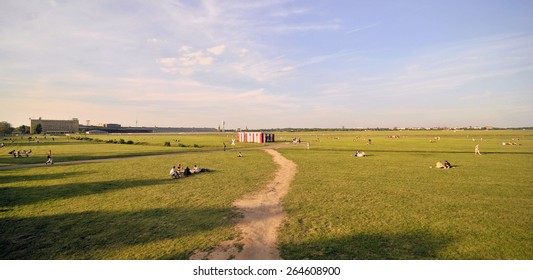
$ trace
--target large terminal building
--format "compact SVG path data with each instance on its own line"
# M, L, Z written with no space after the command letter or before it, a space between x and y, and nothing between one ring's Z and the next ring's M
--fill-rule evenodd
M39 123L41 126L43 134L60 134L79 133L80 129L79 122L77 118L73 118L72 120L45 120L40 118L38 119L31 119L31 131L34 131L34 129Z
M36 119L30 119L31 122L30 127L32 134L39 123L41 126L41 134L67 134L86 133L90 134L107 133L169 133L196 132L215 132L218 131L214 128L176 127L123 127L119 124L110 123L106 124L99 124L95 126L84 125L80 125L78 119L74 118L70 120L48 120L40 118Z

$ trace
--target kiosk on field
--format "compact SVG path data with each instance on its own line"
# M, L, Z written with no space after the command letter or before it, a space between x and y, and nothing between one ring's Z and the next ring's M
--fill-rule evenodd
M239 132L238 134L239 138L239 142L248 142L257 143L274 142L275 140L275 136L274 134L259 132Z

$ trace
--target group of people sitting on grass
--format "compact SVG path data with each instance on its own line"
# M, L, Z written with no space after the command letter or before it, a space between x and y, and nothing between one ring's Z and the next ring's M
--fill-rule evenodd
M199 168L196 164L192 170L187 166L183 169L180 163L178 166L173 166L170 170L170 175L173 179L177 179L183 177L202 172L206 172L210 171L209 169L205 168Z
M23 153L26 157L30 157L29 156L32 152L31 148L29 151L25 150L22 151L18 150L19 151L13 150L8 153L11 154L16 158L17 157L22 157Z

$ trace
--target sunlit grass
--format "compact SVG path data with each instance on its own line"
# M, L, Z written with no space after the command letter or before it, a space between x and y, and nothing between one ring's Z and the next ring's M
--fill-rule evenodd
M6 138L6 147L0 149L0 166L42 163L46 162L48 153L51 149L54 162L63 162L67 161L121 157L128 157L142 155L150 155L210 151L216 150L221 151L225 143L227 150L254 147L267 144L241 143L236 140L234 145L230 145L237 135L230 133L207 133L205 134L154 135L150 134L140 135L75 135L68 137L63 136L47 137L40 137L40 142L28 141L26 137L18 137ZM19 151L33 151L28 157L24 156L15 158L8 153L13 150ZM105 141L113 141L117 144L109 143ZM131 144L126 144L129 140ZM168 142L169 146L164 145Z
M283 204L289 215L280 230L280 245L282 257L291 259L533 259L533 184L533 134L528 131L478 131L444 132L440 131L340 132L298 132L276 133L277 141L291 141L295 136L311 143L310 151L304 145L287 147L278 151L298 165L298 173ZM54 141L47 139L38 144L19 138L2 150L0 165L43 163L40 167L0 171L0 259L186 259L196 250L208 250L223 241L237 237L234 218L238 215L231 202L265 186L269 182L276 167L269 155L261 151L244 151L244 158L238 158L235 151L222 152L222 141L230 148L232 134L208 134L204 135L127 135L115 137L143 144L110 144L57 137ZM51 149L57 162L72 160L167 154L172 155L114 160L106 162L45 166L46 154ZM216 171L171 181L168 174L170 166L180 164L191 167L196 164ZM14 158L6 153L15 146L21 149L33 148L30 158ZM456 168L444 170L431 168L439 160L449 160ZM261 147L265 145L237 143L236 148ZM505 146L500 144L513 138L521 145ZM474 146L479 142L483 156L474 156ZM354 150L366 151L366 158L353 157ZM400 135L400 139L390 139L389 135ZM171 142L171 147L164 146L164 142ZM183 153L192 151L205 153Z
M281 231L281 249L283 257L289 259L532 259L533 243L531 236L533 221L533 147L528 139L522 140L523 146L502 147L498 139L485 138L483 144L490 153L480 156L473 155L472 140L444 135L438 143L430 143L425 136L395 139L373 138L372 145L357 145L357 139L349 150L345 144L333 149L342 139L326 138L309 150L299 147L292 150L279 150L283 155L297 163L300 170L285 201L288 219ZM438 161L448 160L457 167L446 170L431 168ZM364 158L353 157L354 146L370 155Z
M0 243L2 259L185 259L196 249L207 250L224 240L234 238L237 234L234 227L235 210L232 206L232 202L245 194L261 188L265 180L274 169L270 156L262 151L247 151L244 158L237 158L235 153L227 152L124 160L111 162L0 171ZM179 164L192 166L196 164L215 171L175 180L170 179L168 172L171 166Z

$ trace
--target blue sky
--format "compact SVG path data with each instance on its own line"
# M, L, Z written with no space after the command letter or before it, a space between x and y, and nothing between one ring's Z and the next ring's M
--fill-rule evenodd
M510 127L533 126L533 1L328 1L292 1L288 0L256 1L133 1L107 0L97 1L34 1L2 0L0 4L0 95L3 104L0 117L15 126L29 123L28 118L63 119L78 118L81 123L119 123L125 126L157 126L217 127L224 119L228 128L339 127L485 126Z

